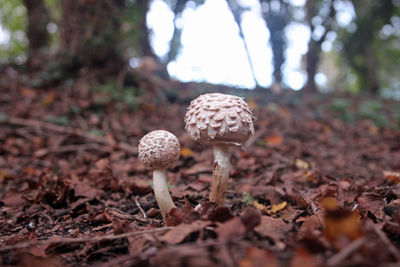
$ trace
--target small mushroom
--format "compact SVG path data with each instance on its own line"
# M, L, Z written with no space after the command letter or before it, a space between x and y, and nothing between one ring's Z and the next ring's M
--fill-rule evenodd
M229 177L229 164L230 154L229 147L236 146L242 147L249 137L254 134L254 129L253 122L255 119L247 103L240 97L219 93L203 94L192 101L185 116L185 128L194 140L204 144L213 144L214 156L214 165L213 178L209 200L223 206L225 198L227 184Z
M146 134L139 142L138 151L140 162L148 169L153 170L153 184L155 196L163 218L165 221L165 216L171 209L176 207L173 202L168 189L167 181L166 168L170 167L178 160L180 153L180 145L175 135L167 131L161 130L156 130Z

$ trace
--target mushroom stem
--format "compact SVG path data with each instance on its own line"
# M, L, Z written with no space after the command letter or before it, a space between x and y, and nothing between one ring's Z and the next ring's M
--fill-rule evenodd
M213 146L214 154L214 163L213 178L209 200L217 204L222 206L224 203L226 192L227 185L229 177L230 158L229 145L222 145L218 144Z
M170 194L168 188L166 170L165 168L162 168L158 169L154 169L153 172L153 184L155 196L163 218L165 221L165 219L166 214L173 208L177 208L176 207L173 202Z

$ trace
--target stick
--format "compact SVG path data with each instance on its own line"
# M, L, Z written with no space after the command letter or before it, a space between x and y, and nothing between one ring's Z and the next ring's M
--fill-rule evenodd
M116 142L112 140L108 139L104 137L96 136L90 134L79 129L75 129L41 121L37 120L17 118L18 117L7 117L0 120L0 124L5 124L21 126L36 128L40 128L45 130L54 132L62 134L74 135L87 140L90 141L120 149L128 153L136 155L137 153L137 149L129 144L122 142Z
M390 253L395 257L397 261L400 261L400 254L399 252L389 239L388 239L386 235L377 225L373 224L372 223L372 227L374 231L382 241L387 247Z
M140 196L136 196L135 199L135 203L137 207L138 207L142 214L145 219L147 219L147 216L145 212L141 206L139 200L138 202L138 197Z
M0 248L0 252L15 249L27 248L28 247L40 245L46 245L62 243L65 244L81 243L88 242L98 242L119 239L133 236L137 236L146 234L166 231L171 229L174 227L165 227L161 228L156 229L125 233L117 235L112 235L96 237L69 238L62 238L55 240L47 240L33 241L23 242L12 245L7 245Z
M365 237L361 237L361 238L355 240L336 254L327 260L327 266L335 266L345 259L352 253L359 249L366 241L366 239Z
M38 157L42 157L48 154L55 153L62 153L80 151L86 150L109 151L101 146L100 146L96 144L82 144L80 145L69 145L58 147L43 148L34 152L34 156Z

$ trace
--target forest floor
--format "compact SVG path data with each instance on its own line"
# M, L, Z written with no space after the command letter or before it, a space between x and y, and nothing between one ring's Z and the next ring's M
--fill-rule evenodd
M54 88L39 89L20 84L18 74L10 72L0 83L0 265L39 266L71 265L78 266L309 266L400 266L400 128L399 103L360 97L325 95L306 95L288 90L279 95L260 90L250 91L194 83L184 84L172 81L162 81L174 89L164 93L151 81L141 81L142 94L137 96L126 90L94 89L83 81ZM183 118L190 101L202 92L220 91L245 97L257 118L255 135L247 142L247 151L232 150L230 177L225 207L217 207L207 201L212 173L212 148L194 143L185 131ZM178 208L172 211L164 225L152 191L151 173L140 164L137 157L137 142L145 133L157 129L164 129L176 134L182 146L180 161L168 173L171 194ZM201 202L201 209L193 210Z

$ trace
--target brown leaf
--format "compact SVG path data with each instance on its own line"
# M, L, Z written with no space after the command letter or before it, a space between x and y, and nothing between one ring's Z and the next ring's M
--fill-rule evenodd
M191 234L202 230L207 226L210 225L210 222L204 221L195 221L189 224L181 224L177 226L173 229L169 231L158 239L169 244L177 244L182 242L187 237Z
M400 173L398 172L387 171L383 171L383 174L386 179L391 181L397 184L399 184L400 182Z
M241 218L236 217L236 218L230 220L224 223L220 224L217 225L219 226L215 229L218 235L218 239L222 241L225 241L233 239L240 239L247 231L246 227L241 219Z
M342 247L346 244L362 236L363 234L362 226L359 213L356 211L351 212L340 208L333 210L328 210L325 215L324 220L325 227L324 234L328 241L332 244Z
M182 207L184 208L175 208L171 209L167 215L166 213L165 223L166 225L171 226L180 225L178 224L184 223L188 224L196 220L200 217L198 213L196 212L191 208L187 207Z
M25 200L22 196L22 192L18 192L13 190L8 191L1 201L7 206L15 207L22 206L27 202Z
M182 147L180 151L180 155L183 157L190 157L194 155L194 153L190 148L186 147Z
M279 261L275 254L267 250L263 250L259 248L255 247L250 247L246 249L246 253L245 258L241 259L239 262L239 267L278 267L280 266Z
M272 146L278 146L282 144L283 142L283 137L280 135L270 135L266 137L263 140L267 145Z
M304 248L300 246L296 251L290 263L290 267L316 267L321 266L321 261L317 258L319 257L314 256Z
M261 223L253 229L260 235L264 237L268 237L272 239L277 241L279 240L283 240L284 236L290 229L290 225L286 224L282 219L269 217L270 216L261 216Z

